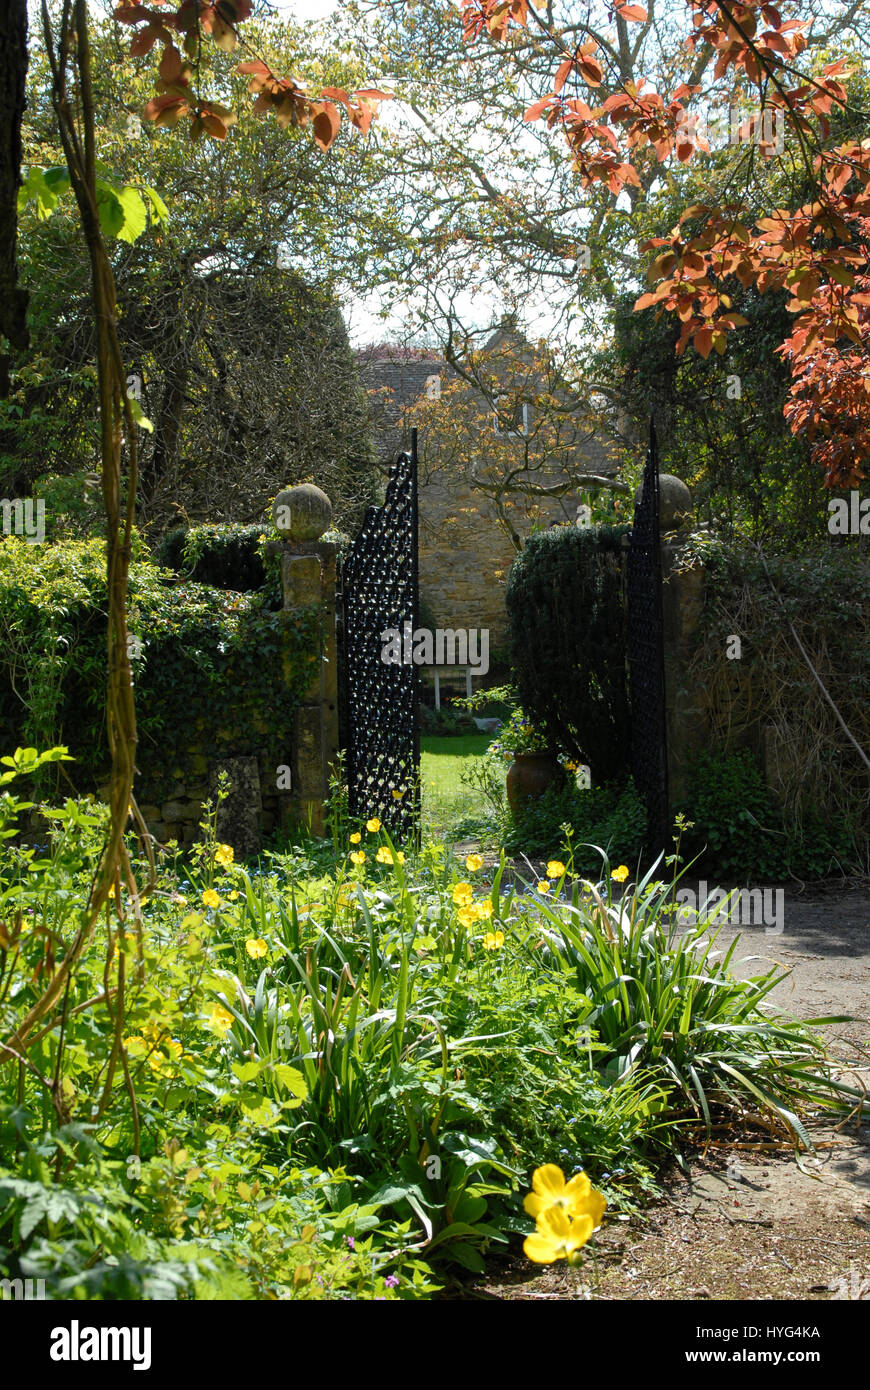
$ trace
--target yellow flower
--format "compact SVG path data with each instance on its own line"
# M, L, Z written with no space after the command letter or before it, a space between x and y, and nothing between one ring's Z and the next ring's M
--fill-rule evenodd
M452 891L452 899L454 904L458 906L466 906L470 904L473 898L473 891L472 884L461 882L455 885Z
M366 860L366 853L362 851L351 852L350 857L351 861L356 865L362 865Z
M500 929L494 933L490 932L486 933L483 938L483 946L485 950L496 950L502 947L505 939L502 931Z
M362 838L360 832L356 832L351 834L349 838L351 844L359 844Z
M532 1179L532 1193L527 1194L524 1200L524 1209L531 1216L537 1218L551 1208L558 1208L575 1217L589 1216L593 1221L593 1229L600 1225L606 1203L602 1195L592 1188L589 1178L585 1173L577 1174L566 1183L563 1172L557 1165L548 1164L536 1169Z
M479 871L483 866L483 858L478 854L469 854L466 859L466 868L471 872Z
M578 767L577 763L573 761L566 761L565 766L566 770L570 772L576 772Z
M239 896L238 891L234 890L228 894L229 900L233 901L237 900Z
M490 919L493 915L493 906L491 901L487 900L476 904L474 908L475 916L479 919Z
M250 958L255 960L261 958L267 954L268 949L267 942L261 938L248 938L245 943L245 949Z
M621 883L625 881L629 876L630 871L628 867L624 865L620 865L619 867L611 872L611 879Z
M377 862L387 864L397 863L403 864L405 860L404 852L392 850L389 847L384 845L379 848L376 855Z
M400 790L396 789L392 789L391 792L392 797L396 800L400 800L404 796L405 792L404 789Z
M214 856L216 862L223 867L227 867L234 862L234 851L232 846L223 844L216 849Z
M233 1021L233 1015L225 1008L219 1004L214 1004L210 1011L209 1020L213 1027L214 1027L225 1033L232 1025Z
M202 901L205 906L215 908L220 907L220 898L218 894L215 890L210 888L204 891L202 895Z
M183 906L187 905L188 900L185 896L180 894L173 895L172 901L178 905Z
M366 823L366 828L368 832L375 833L381 829L381 822L377 817L369 819Z
M564 1258L571 1260L575 1253L588 1241L594 1230L592 1217L582 1216L572 1219L560 1207L552 1207L543 1212L537 1221L537 1231L524 1240L524 1250L528 1258L537 1263L545 1264Z
M549 878L559 878L565 874L566 870L564 864L559 861L548 861L546 870Z
M545 895L549 893L551 885L547 880L540 880L537 885L537 890L540 894Z
M469 929L477 919L477 915L472 905L468 905L460 908L457 914L458 921L465 929Z

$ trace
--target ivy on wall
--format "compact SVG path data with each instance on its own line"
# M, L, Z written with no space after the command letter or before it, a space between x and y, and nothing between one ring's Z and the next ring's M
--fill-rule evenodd
M545 728L554 746L590 767L595 784L626 778L630 770L630 718L627 692L623 592L622 538L631 528L626 526L558 527L532 535L510 569L506 593L514 674L522 708L533 721Z
M270 607L265 592L239 593L181 580L153 563L140 543L130 571L130 625L139 732L139 782L153 799L194 750L214 755L259 753L278 763L287 760L295 710L316 675L323 645L319 608L282 612ZM99 539L35 546L11 536L0 543L0 740L4 746L66 744L77 761L65 769L79 790L93 790L107 768L104 704L106 629L105 543Z

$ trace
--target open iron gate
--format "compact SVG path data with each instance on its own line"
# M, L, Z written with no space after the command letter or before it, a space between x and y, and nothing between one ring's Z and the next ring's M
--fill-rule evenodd
M391 468L383 506L368 508L359 534L349 548L342 565L340 646L342 707L341 734L345 754L350 816L377 817L398 838L416 837L419 824L419 670L411 659L411 635L419 626L418 575L417 430L413 430L411 450L401 454ZM400 663L383 660L386 632L397 631L403 640L403 659Z
M627 564L628 606L627 633L632 735L632 760L635 783L648 809L648 849L656 854L668 846L670 824L667 761L661 554L660 546L658 448L654 425L651 419L648 449L640 497L636 503Z

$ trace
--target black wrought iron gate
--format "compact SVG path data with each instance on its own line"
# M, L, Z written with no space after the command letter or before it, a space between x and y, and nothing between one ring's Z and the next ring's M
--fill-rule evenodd
M659 478L657 442L654 425L651 419L648 452L644 471L641 495L635 506L627 569L628 591L628 648L632 733L632 760L635 783L646 804L648 815L649 849L656 853L667 847L670 822L667 765L661 558L659 519Z
M411 451L401 454L391 468L384 505L367 509L360 533L349 548L342 567L341 594L342 727L351 817L377 817L398 837L416 836L419 820L419 671L412 659L412 635L418 628L417 430L413 430ZM393 660L398 647L388 639L397 633L401 660Z

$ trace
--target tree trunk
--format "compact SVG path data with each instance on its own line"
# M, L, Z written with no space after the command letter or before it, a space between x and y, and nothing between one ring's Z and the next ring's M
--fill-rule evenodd
M12 348L24 350L29 344L26 316L29 293L17 286L17 194L21 183L20 172L22 157L21 126L25 105L25 85L28 61L27 46L27 0L5 0L0 9L0 338L5 337ZM9 355L0 352L0 398L5 398L9 391Z

